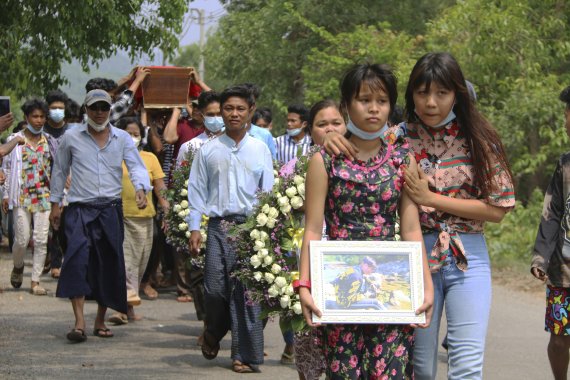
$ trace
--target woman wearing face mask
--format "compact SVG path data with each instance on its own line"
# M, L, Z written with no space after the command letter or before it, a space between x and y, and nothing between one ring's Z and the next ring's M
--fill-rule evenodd
M127 314L117 313L110 317L108 321L118 324L124 324L134 320L140 320L140 316L135 315L133 306L140 305L139 289L141 280L149 259L153 237L153 218L156 214L152 200L152 194L147 192L147 208L139 209L136 205L134 188L130 180L126 166L123 161L123 185L122 196L124 220L124 235L123 248L125 260L128 310ZM123 129L131 135L134 143L138 148L142 159L147 169L155 195L161 208L166 212L169 207L168 201L164 198L163 192L166 188L163 180L164 174L156 156L152 153L141 150L140 141L144 138L145 130L141 122L136 117L126 117L119 120L117 127Z
M206 142L218 136L223 133L225 129L223 120L221 114L219 95L214 91L206 91L201 93L198 99L198 110L203 115L205 130L203 133L181 145L177 158L176 165L178 168L185 159L188 152L191 148L195 152Z

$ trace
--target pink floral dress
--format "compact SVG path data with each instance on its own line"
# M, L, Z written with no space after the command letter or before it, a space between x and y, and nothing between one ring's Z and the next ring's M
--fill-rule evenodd
M329 177L329 190L326 201L325 218L330 240L394 240L396 217L402 191L403 175L402 165L408 162L408 147L403 138L387 138L378 155L367 161L351 161L344 157L328 156L324 151L322 154ZM326 372L329 379L413 379L412 353L413 339L413 329L408 325L392 325L341 324L324 326L323 344L327 366Z

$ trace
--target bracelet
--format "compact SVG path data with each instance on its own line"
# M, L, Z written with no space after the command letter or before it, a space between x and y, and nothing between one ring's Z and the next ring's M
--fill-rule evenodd
M311 284L310 280L294 280L292 284L295 291L298 292L299 288L303 287L306 288L311 289Z

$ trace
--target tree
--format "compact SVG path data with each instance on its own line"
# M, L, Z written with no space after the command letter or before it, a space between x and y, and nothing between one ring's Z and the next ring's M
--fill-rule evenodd
M113 55L119 50L128 51L131 58L135 59L144 53L153 56L153 49L157 48L171 55L178 46L177 34L181 32L182 22L189 0L87 0L80 2L73 0L5 0L2 5L2 16L0 20L0 94L9 91L19 96L42 93L63 84L65 80L61 75L61 63L77 59L84 70L88 70L88 64Z

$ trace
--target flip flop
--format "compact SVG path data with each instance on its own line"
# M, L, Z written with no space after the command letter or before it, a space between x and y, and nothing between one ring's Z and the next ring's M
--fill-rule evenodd
M204 331L203 336L203 340L202 344L201 349L203 355L207 360L211 360L217 357L220 347L219 342L211 343L216 340L206 331Z
M283 352L280 361L280 363L284 365L291 365L295 364L295 358L294 354L289 354L285 352Z
M235 360L232 364L232 370L237 373L245 374L250 373L259 373L261 372L258 366L254 365L248 364L243 363L237 360Z
M115 335L107 328L95 328L93 331L93 335L102 338L111 338Z
M182 295L177 297L177 302L193 302L193 300L192 296L188 295Z
M87 338L83 329L80 329L74 328L66 336L68 340L75 343L79 343L84 342Z
M109 317L108 320L109 322L114 324L117 325L121 325L128 324L129 320L126 314L116 313Z

